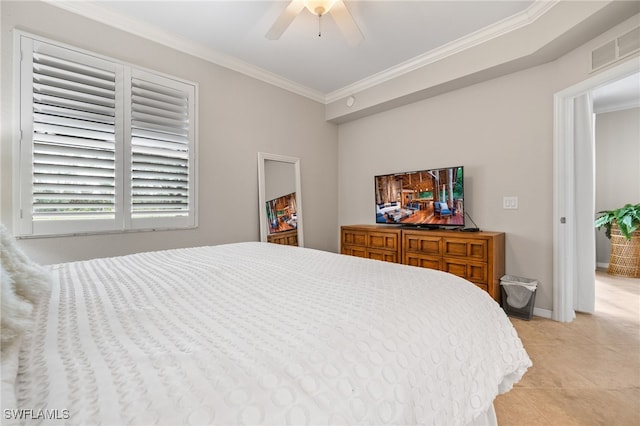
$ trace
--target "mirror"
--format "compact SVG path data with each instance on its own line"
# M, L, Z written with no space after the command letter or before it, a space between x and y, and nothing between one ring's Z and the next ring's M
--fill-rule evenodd
M300 174L300 158L258 152L259 203L260 235L261 241L288 245L303 246L302 208Z

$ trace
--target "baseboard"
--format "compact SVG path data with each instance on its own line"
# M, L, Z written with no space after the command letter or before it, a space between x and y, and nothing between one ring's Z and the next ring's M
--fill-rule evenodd
M553 318L552 317L553 312L554 311L545 309L539 308L534 307L533 314L533 315L549 319ZM597 262L596 265L597 269L600 269L606 271L608 268L609 264L607 263L601 263Z
M550 310L539 308L535 308L534 306L533 315L549 319L553 318L552 317L552 311Z

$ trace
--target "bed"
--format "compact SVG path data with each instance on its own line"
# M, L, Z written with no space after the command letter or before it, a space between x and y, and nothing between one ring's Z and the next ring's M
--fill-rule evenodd
M463 279L439 271L352 257L311 249L255 242L151 252L50 266L52 277L48 293L33 303L32 324L12 347L13 360L3 351L3 422L10 423L20 417L28 423L128 425L249 424L432 424L443 425L496 424L493 398L511 388L532 364L515 331L499 305L484 292ZM5 388L13 367L12 389ZM5 400L13 390L15 399Z

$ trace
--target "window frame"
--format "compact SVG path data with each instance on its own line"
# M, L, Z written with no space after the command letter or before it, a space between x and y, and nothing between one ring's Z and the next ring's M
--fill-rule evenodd
M90 51L19 30L14 30L14 94L15 108L14 125L15 131L13 179L14 234L24 237L34 237L132 232L153 230L192 229L198 227L198 175L197 171L198 133L198 87L197 83L125 62ZM34 220L33 207L33 167L34 163L33 112L33 61L34 43L43 43L61 51L71 59L81 58L79 62L85 64L95 63L101 66L113 67L116 75L115 96L116 107L115 144L115 192L114 217L102 219L80 219ZM132 143L131 134L132 112L132 76L144 76L145 81L150 81L185 92L188 103L188 172L187 207L185 216L132 218Z

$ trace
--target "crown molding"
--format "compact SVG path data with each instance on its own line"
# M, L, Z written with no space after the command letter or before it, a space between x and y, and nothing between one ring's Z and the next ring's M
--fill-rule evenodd
M278 75L219 51L212 49L149 24L106 9L96 4L79 1L42 0L46 3L137 36L150 40L168 47L232 70L321 103L325 103L326 94L284 78Z
M524 11L449 43L347 86L329 93L323 93L287 79L261 68L238 59L232 56L173 34L160 28L106 9L94 3L81 1L42 0L49 4L143 38L147 39L259 80L326 105L342 98L378 85L486 42L528 25L535 21L562 0L537 0Z
M560 0L536 0L526 10L458 39L383 71L327 94L325 100L325 105L343 98L373 87L456 54L487 42L533 23L560 2Z

